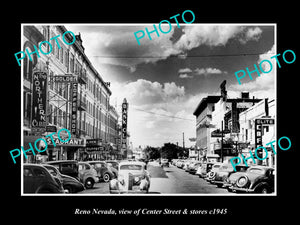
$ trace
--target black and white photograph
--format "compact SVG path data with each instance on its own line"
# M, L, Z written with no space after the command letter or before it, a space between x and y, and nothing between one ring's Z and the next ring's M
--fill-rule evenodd
M11 12L3 14L2 71L3 97L1 101L3 170L2 182L4 205L3 220L13 222L19 219L25 224L58 223L76 224L152 222L159 223L240 223L246 221L253 223L272 223L281 218L293 220L297 213L297 207L292 202L297 203L298 127L298 44L296 4L259 2L195 2L193 7L185 2L136 2L62 2L36 3L23 1L10 8ZM17 8L21 10L15 12L11 10Z
M167 22L158 24L22 24L23 34L23 51L16 55L17 62L22 64L23 78L22 92L23 112L23 167L22 186L23 194L106 195L114 194L171 195L184 194L191 195L220 195L253 194L276 195L276 147L272 147L276 138L276 59L276 24L178 24ZM285 52L287 62L293 61L293 52Z

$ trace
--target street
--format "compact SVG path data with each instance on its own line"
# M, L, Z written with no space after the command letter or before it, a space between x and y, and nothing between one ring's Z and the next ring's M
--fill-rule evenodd
M150 174L151 178L151 183L150 187L149 194L198 194L202 193L221 194L229 194L228 190L221 188L217 188L216 185L213 185L195 175L190 174L181 169L180 169L175 166L173 166L161 168L157 162L149 162L147 168ZM101 183L96 183L92 189L87 189L76 194L109 194L109 187L108 183L100 182Z

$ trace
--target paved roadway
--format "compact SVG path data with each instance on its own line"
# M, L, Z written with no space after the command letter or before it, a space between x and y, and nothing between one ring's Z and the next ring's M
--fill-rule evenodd
M151 183L150 187L149 194L192 194L207 193L223 195L224 194L229 194L228 190L221 188L217 188L216 185L213 185L195 175L190 174L181 169L174 166L167 167L161 168L157 162L149 162L148 166L148 170L150 174L151 178ZM94 185L93 189L88 189L78 193L79 194L109 194L109 190L108 183L101 182Z

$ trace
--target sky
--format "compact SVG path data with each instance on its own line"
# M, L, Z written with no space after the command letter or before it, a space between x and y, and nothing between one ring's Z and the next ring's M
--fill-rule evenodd
M248 24L180 24L180 28L174 23L170 32L166 34L159 32L159 38L155 33L151 33L152 41L145 35L140 41L139 46L133 33L146 28L150 31L153 30L153 24L99 24L95 25L81 24L67 24L66 28L76 34L80 32L86 54L105 82L110 82L112 94L110 100L110 104L116 107L121 116L121 103L125 97L129 103L128 120L128 130L130 134L130 140L134 147L154 146L158 147L168 142L182 144L183 140L183 132L185 137L185 147L190 147L194 145L188 138L196 138L196 119L193 113L202 98L208 95L220 95L219 85L226 79L226 87L229 98L235 98L240 96L240 92L245 91L250 92L250 97L275 99L275 89L276 61L269 58L276 54L275 31L274 25ZM252 73L253 81L247 76L240 80L243 84L239 85L234 73L247 67L250 71L254 70L254 64L259 64L263 59L267 59L273 63L273 70L269 73L263 73L259 77L256 73ZM268 72L268 64L262 63L262 68ZM168 27L161 27L166 31Z

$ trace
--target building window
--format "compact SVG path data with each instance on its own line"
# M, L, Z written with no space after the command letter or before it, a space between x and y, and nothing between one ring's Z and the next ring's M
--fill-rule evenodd
M71 54L70 65L70 69L71 73L74 73L74 56L75 55Z
M64 58L65 67L66 65L68 71L69 67L68 69L69 64L68 66L69 60L69 56L67 55L69 55L67 50L66 49L64 56L65 54L65 60Z
M60 48L61 51L60 56L60 61L63 65L64 51L64 50L61 46L61 50Z

